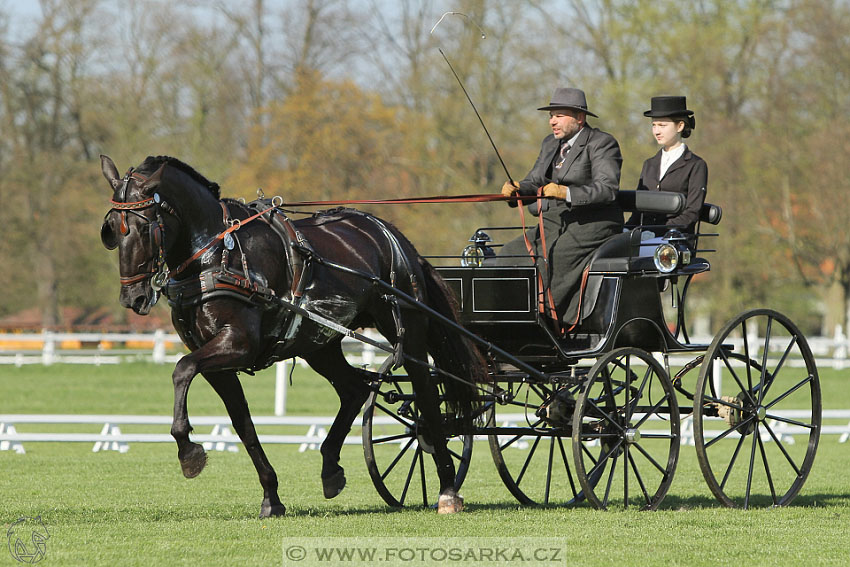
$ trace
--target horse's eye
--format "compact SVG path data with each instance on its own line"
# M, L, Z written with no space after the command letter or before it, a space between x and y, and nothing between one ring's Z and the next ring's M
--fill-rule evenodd
M115 249L118 245L118 237L115 231L111 225L109 219L105 219L101 228L101 239L104 246L110 250Z

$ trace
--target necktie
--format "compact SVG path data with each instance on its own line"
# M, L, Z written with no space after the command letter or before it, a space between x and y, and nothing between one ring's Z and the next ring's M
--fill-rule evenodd
M558 161L555 166L555 169L560 169L564 164L568 153L571 147L569 143L563 143L561 147Z

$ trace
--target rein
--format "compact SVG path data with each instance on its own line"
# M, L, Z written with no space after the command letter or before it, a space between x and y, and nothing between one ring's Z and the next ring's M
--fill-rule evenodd
M368 204L427 204L475 202L510 201L515 201L521 199L515 196L507 197L501 194L469 194L467 195L422 197L389 199L370 199L311 201L287 202L282 203L287 207L310 206L343 205Z
M179 265L177 269L167 275L174 280L177 275L184 271L190 264L199 258L219 242L225 239L227 235L237 230L243 226L255 220L271 210L278 208L273 203L272 205L243 220L235 219L228 221L230 226L211 239L206 245L197 251L189 258Z

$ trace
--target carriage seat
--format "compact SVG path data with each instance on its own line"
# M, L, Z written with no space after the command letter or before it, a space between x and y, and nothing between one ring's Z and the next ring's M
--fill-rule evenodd
M591 272L629 272L642 266L634 264L645 264L644 258L640 258L640 246L642 235L641 227L636 227L611 237L592 254L589 265ZM623 210L628 213L635 212L669 214L679 214L684 208L686 203L685 196L680 193L656 191L650 191L620 190L617 197L618 203Z
M583 292L582 305L582 319L584 320L592 314L597 303L605 274L636 274L654 270L653 252L660 239L653 231L646 230L643 226L627 227L623 233L614 235L594 252L588 263L588 275ZM679 193L648 191L619 191L618 202L625 212L637 212L671 214L678 214L685 207L685 196ZM715 225L720 222L722 215L722 208L705 202L700 212L700 221ZM688 245L695 247L697 235ZM708 264L702 261L706 268Z

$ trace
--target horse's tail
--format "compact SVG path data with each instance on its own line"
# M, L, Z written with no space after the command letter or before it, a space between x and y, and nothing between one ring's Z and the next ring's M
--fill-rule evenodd
M427 346L437 368L457 376L461 380L438 373L438 378L443 385L448 405L459 417L465 420L472 417L476 404L477 385L488 381L485 359L473 342L445 324L433 319L428 324ZM428 306L452 321L458 322L458 305L454 294L443 279L428 261L420 257L419 261L424 275L425 290L428 298Z

